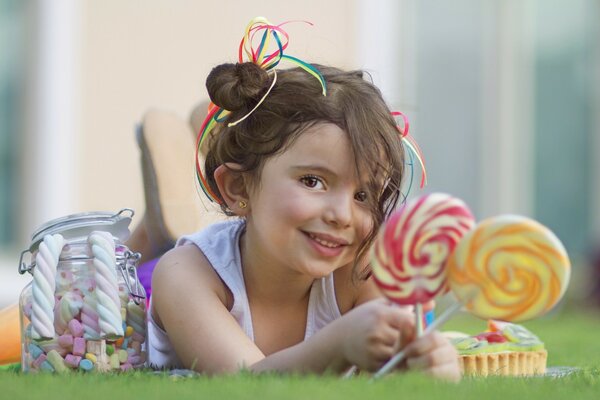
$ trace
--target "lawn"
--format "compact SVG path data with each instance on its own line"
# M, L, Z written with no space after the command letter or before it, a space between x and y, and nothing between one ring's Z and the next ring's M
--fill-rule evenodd
M418 374L396 374L373 383L364 377L342 380L332 376L280 376L274 375L252 376L244 374L235 376L212 378L205 377L179 378L167 375L137 372L125 375L94 375L74 374L67 376L29 375L8 371L0 371L0 399L58 399L81 398L87 400L117 398L129 398L150 399L158 398L237 399L306 399L313 398L336 399L404 398L417 399L443 399L450 398L491 400L496 399L553 399L557 398L600 399L600 315L562 308L561 312L524 324L544 340L549 353L548 366L572 366L581 367L580 371L561 378L479 378L465 379L458 384L439 382ZM476 333L484 329L485 322L466 316L459 316L447 324L446 329Z

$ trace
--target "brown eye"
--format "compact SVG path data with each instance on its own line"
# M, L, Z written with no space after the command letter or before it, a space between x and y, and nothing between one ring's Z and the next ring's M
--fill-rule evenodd
M322 180L318 177L310 175L300 177L300 181L307 187L312 188L318 188L320 184L321 188L322 187L324 186Z
M361 192L357 192L354 197L355 199L356 200L360 202L365 202L367 199L367 193L363 191L359 191Z

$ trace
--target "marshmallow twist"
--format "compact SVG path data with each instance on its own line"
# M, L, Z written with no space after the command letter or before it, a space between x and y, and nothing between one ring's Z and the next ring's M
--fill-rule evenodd
M458 246L448 262L448 279L452 291L471 313L481 318L516 322L531 319L543 314L552 308L564 294L570 277L570 262L564 247L558 238L546 227L533 220L519 216L505 215L484 220L472 231L468 233Z
M135 304L135 302L131 301L127 304L127 325L133 327L134 331L146 337L146 322L145 309L142 302L140 305Z
M415 199L393 214L382 228L372 249L371 260L374 280L384 295L394 302L402 305L424 303L447 291L445 264L457 243L474 225L474 217L464 202L446 194L434 193Z
M54 295L56 284L55 280L56 270L61 252L64 244L64 238L59 234L53 235L46 235L40 244L35 258L36 264L33 275L32 293L33 301L31 319L32 324L31 337L36 340L43 339L49 339L55 337L54 326L54 313L55 299Z
M123 336L124 333L122 325L116 268L116 261L114 240L110 234L105 232L92 232L88 238L88 242L92 249L95 270L97 309L99 316L99 325L102 336L108 337Z

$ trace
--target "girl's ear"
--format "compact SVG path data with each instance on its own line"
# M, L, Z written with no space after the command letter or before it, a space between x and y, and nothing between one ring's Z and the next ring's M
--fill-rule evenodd
M226 163L218 166L214 173L214 178L217 184L219 191L227 206L232 212L239 216L244 216L249 212L248 197L248 191L247 182L243 173L239 172L240 168L239 164L233 163Z

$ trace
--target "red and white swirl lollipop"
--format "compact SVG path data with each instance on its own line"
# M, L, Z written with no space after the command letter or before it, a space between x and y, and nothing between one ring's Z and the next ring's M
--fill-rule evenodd
M456 244L475 224L473 215L464 202L447 194L434 193L422 196L410 202L394 213L382 228L372 248L371 263L375 282L387 298L400 305L419 305L427 302L448 290L445 267L446 263ZM418 324L421 318L417 315Z

